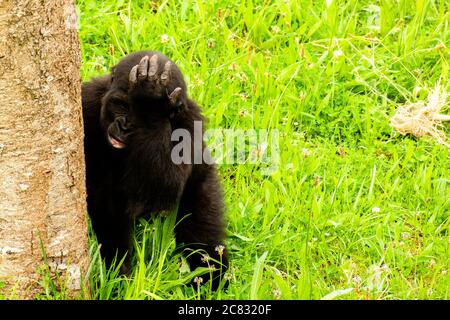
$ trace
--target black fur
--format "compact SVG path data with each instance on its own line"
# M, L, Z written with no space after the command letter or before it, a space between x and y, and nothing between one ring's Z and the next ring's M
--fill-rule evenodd
M171 142L171 132L179 127L189 131L193 138L194 120L203 121L200 109L195 102L188 98L182 74L174 64L170 65L170 76L167 81L162 74L168 59L159 53L148 51L133 53L122 59L109 75L93 79L82 86L82 97L85 134L85 149L88 211L101 248L102 255L109 265L117 253L119 260L128 252L122 271L128 272L130 265L130 238L134 219L145 214L172 210L178 207L176 233L177 244L185 244L185 251L192 270L199 266L208 267L201 254L191 254L193 250L202 249L212 258L223 262L222 270L213 273L213 286L218 287L219 277L228 267L226 250L220 258L216 248L224 242L223 198L217 173L214 165L203 164L174 164L170 158L172 147L178 142ZM157 56L157 73L151 77L152 62L141 58ZM131 76L142 70L133 69L138 64L145 70L144 74L137 73L138 78ZM180 94L169 96L177 87ZM210 261L219 270L219 264ZM204 282L208 280L209 276L204 276Z

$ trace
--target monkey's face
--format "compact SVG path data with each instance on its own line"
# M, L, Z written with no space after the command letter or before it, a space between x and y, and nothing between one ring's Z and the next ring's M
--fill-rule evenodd
M107 140L111 146L117 149L122 149L126 147L135 126L132 122L132 116L130 112L130 107L127 94L125 92L118 90L111 90L102 98L102 105L100 121Z
M168 123L170 117L171 107L168 100L160 97L150 97L134 96L128 88L122 88L112 85L111 89L108 91L102 99L102 106L100 116L100 123L108 143L115 149L122 149L129 148L133 145L132 141L138 139L143 142L143 135L150 132L154 132L153 129L159 127L162 122Z

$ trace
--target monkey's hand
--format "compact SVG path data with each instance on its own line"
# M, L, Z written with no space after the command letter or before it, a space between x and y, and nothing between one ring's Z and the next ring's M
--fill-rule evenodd
M169 61L166 57L158 54L154 54L149 57L148 55L143 57L138 64L131 69L129 76L129 87L130 93L142 97L153 99L167 99L170 106L174 109L180 109L187 104L187 99L185 87L181 73L173 62Z

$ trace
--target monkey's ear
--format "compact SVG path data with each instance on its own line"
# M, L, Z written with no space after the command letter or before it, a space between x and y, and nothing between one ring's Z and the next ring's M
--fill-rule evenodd
M110 68L111 82L112 83L114 79L115 70L116 70L115 66L114 66Z

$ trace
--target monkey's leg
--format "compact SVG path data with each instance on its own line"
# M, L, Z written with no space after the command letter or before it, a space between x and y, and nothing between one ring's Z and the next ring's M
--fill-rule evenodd
M130 241L132 226L130 219L123 216L111 217L108 220L98 221L93 220L93 226L97 236L98 241L101 246L100 250L101 254L105 261L107 268L109 268L116 257L116 262L119 262L126 254L126 256L120 270L121 274L128 274L131 268L131 250Z
M204 285L212 278L212 289L217 289L223 275L228 268L228 262L227 251L224 244L225 233L224 231L225 227L223 213L224 212L222 195L215 171L213 167L209 167L210 169L201 179L192 178L187 184L179 206L177 220L177 225L175 230L177 243L185 245L184 251L192 271L199 267L208 267L212 270L209 273L202 276Z

